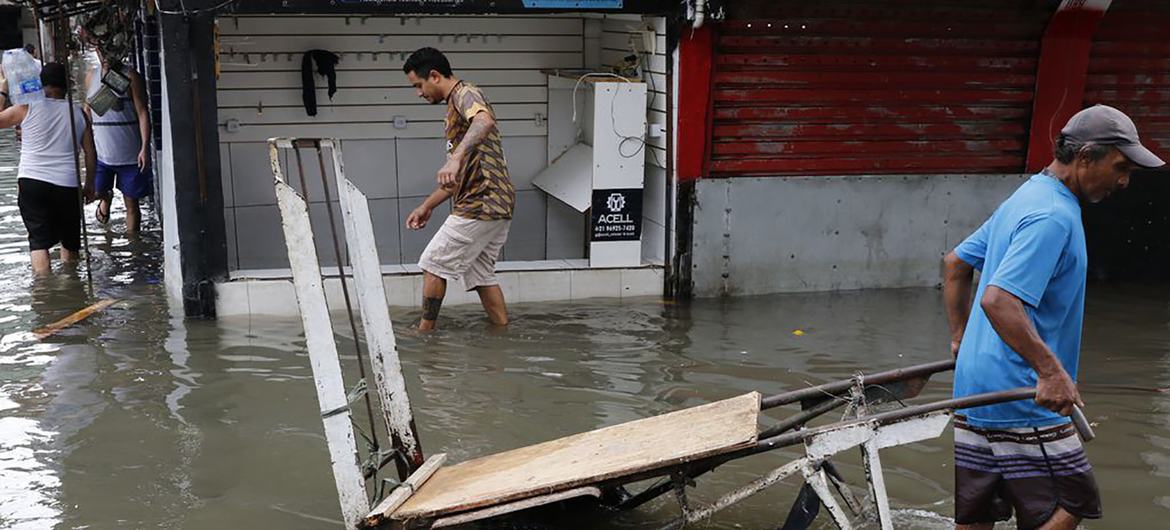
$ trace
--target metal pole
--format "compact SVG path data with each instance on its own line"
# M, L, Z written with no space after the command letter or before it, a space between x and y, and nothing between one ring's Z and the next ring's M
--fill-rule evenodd
M359 341L359 337L348 290L342 270L343 262L331 204L331 197L328 190L328 181L319 140L315 140L310 143L315 147L318 155L326 209L338 271L338 277L341 287L358 360L359 378L366 380L365 362L367 362ZM380 449L380 445L376 430L372 403L368 392L363 396L367 411L368 427L375 454ZM308 192L299 143L294 141L294 152L296 153L298 168L306 201L308 202Z
M768 488L787 477L800 471L807 462L803 459L798 459L774 470L743 487L728 493L718 499L710 505L687 514L684 518L686 523L696 523L709 518L717 512L729 507Z
M400 479L404 480L416 469L424 463L424 457L417 433L399 357L392 323L387 306L385 290L367 197L345 176L340 140L319 139L320 146L331 150L334 176L337 184L338 196L354 290L365 336L365 351L369 361L375 390L382 407L382 412L392 454L396 453L405 457L396 460Z
M85 268L90 297L94 296L91 255L88 245L88 232L84 207L85 203L79 156L80 156L77 133L75 125L75 112L74 108L72 70L70 66L68 40L70 34L68 17L62 17L59 29L63 29L60 39L60 47L57 51L57 55L66 68L65 92L69 111L73 150L73 158L78 190L78 206L85 259ZM63 9L61 0L57 0L59 10Z
M347 398L342 372L329 314L308 212L308 203L298 195L292 187L286 184L278 158L278 148L283 146L278 138L269 141L269 158L272 169L283 231L303 326L331 463L345 527L350 530L356 529L370 509L352 425L352 415Z
M788 431L794 428L805 424L815 418L838 408L848 403L848 400L834 399L829 399L825 401L785 419L779 423L760 432L759 439L768 438Z
M803 400L834 395L847 391L854 386L855 382L851 379L818 385L768 397L761 400L761 410L764 410ZM866 383L877 385L952 370L955 365L955 360L944 360L862 376Z
M38 45L42 62L48 57L43 32L44 23L38 16L36 19Z
M1034 398L1036 393L1034 388L1021 387L1009 390L975 395L902 408L887 412L861 417L848 423L884 425L935 411L960 409ZM756 447L732 453L736 457L749 455L798 444L810 437L832 429L840 429L841 423L824 427L787 433L757 441Z

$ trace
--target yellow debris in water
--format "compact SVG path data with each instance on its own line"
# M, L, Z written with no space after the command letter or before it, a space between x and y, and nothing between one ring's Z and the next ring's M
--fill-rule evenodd
M792 334L796 336L802 336L805 334L804 331L800 330L801 329L797 329L793 331Z
M101 311L118 302L116 299L103 299L64 318L58 321L33 331L34 334L38 340L43 340L66 328L71 326Z

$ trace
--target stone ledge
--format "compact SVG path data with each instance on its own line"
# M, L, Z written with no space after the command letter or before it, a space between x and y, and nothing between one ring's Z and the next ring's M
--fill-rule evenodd
M501 262L496 269L508 303L581 300L592 298L616 298L661 296L663 287L663 270L661 266L649 264L640 267L589 269L586 260L549 260L534 262ZM217 284L217 314L221 316L248 315L295 316L299 314L289 270L238 271L232 274L232 280ZM421 299L422 277L416 266L383 266L383 278L388 304L393 307L415 307ZM331 307L344 308L341 286L336 267L324 267L326 297ZM464 291L459 284L449 285L444 305L479 304L478 296L473 292Z

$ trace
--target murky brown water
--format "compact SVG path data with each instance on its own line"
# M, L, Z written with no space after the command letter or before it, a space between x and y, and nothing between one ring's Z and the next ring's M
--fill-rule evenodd
M335 528L338 511L299 320L256 317L188 323L170 313L163 298L157 224L137 242L123 237L117 213L112 235L92 235L95 296L125 300L102 314L43 343L30 340L26 332L85 306L93 300L80 271L63 269L44 281L30 279L25 236L15 204L15 152L9 132L0 136L0 434L0 528L110 528ZM654 300L513 306L515 322L506 334L490 333L474 307L445 309L448 327L436 335L418 338L403 327L415 314L398 310L399 343L425 448L459 460L756 390L772 393L850 375L935 360L946 351L945 323L936 289L761 297L671 306ZM1099 436L1088 448L1103 489L1107 518L1088 528L1153 528L1170 516L1170 393L1170 352L1170 289L1163 286L1091 286L1081 384ZM882 453L900 528L948 528L952 470L948 438ZM774 528L781 523L799 483L792 480L725 512L704 528ZM616 518L577 513L554 528L655 528L676 514L670 497ZM693 497L701 502L783 463L791 451L737 461L702 479ZM943 398L949 394L949 377L929 385L925 398ZM860 475L854 458L840 462L848 476ZM353 357L345 359L353 381Z

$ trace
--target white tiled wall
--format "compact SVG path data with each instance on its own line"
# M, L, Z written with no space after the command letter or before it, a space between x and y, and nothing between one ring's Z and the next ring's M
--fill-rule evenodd
M552 248L556 257L583 257L584 247L579 243L583 227L549 221L549 202L532 185L533 176L547 165L547 132L538 116L547 116L544 68L578 68L583 66L583 19L566 17L411 17L403 24L398 16L369 18L252 16L220 18L222 75L218 81L219 121L240 120L238 132L220 131L230 268L239 270L287 267L265 141L270 136L333 137L342 139L346 173L369 197L380 260L386 264L414 263L447 212L446 205L435 211L431 227L417 232L405 229L403 220L435 187L434 175L445 159L442 119L446 108L419 100L404 79L400 68L406 54L421 46L434 45L447 54L457 75L482 87L496 110L511 176L518 192L516 217L502 259L545 259ZM318 116L309 118L301 103L301 59L305 49L322 48L341 54L337 80L339 89L332 101L327 97L325 79L317 75ZM324 196L315 153L305 150L304 165L310 203L321 203L312 213L322 265L335 263L323 207ZM296 160L287 155L281 160L289 182L300 189ZM402 131L391 126L395 115L407 116L408 126Z
M220 123L234 118L242 124L238 132L220 131L230 269L247 270L286 267L285 249L279 225L265 139L271 136L333 137L342 139L347 176L369 196L380 260L386 264L413 264L447 212L444 206L435 212L432 225L418 232L405 229L404 218L433 190L435 170L444 162L443 107L420 101L403 79L400 67L407 53L420 46L433 45L447 53L458 76L483 86L498 115L511 177L518 193L516 217L501 259L518 261L585 257L585 218L532 186L532 177L547 165L547 130L537 116L548 117L544 68L583 68L586 55L597 56L608 66L630 52L630 43L642 48L640 30L649 27L656 31L654 54L643 54L650 91L648 114L651 123L666 123L666 90L665 21L659 17L607 16L602 22L601 39L584 38L584 19L568 17L407 17L369 17L365 19L323 16L245 16L220 18L222 75L218 81ZM643 241L643 256L650 261L662 261L666 137L647 139ZM301 57L311 47L339 52L338 92L331 102L326 94L324 77L316 76L319 115L308 117L301 104ZM316 155L307 151L303 160L315 227L327 227ZM335 263L327 229L316 228L322 265ZM286 156L281 160L290 181L299 188L296 160ZM391 122L395 114L408 118L407 129L395 129Z
M497 273L506 298L510 304L549 301L567 301L594 298L611 298L615 299L661 295L662 269L655 267L620 269L576 269L572 266L587 266L579 262L552 261L517 270L521 264L515 263ZM257 314L280 316L294 316L299 313L291 280L278 278L269 279L241 278L233 281L217 284L217 315L222 316ZM417 307L421 296L422 280L418 273L387 274L383 278L388 306ZM449 283L444 305L480 304L477 293L464 291L458 283ZM332 310L342 310L344 306L339 280L331 277L324 282L327 300ZM559 268L551 269L544 266L554 266Z
M608 66L615 64L628 54L637 53L642 57L643 69L643 79L648 83L648 124L669 124L666 105L667 95L665 20L661 17L642 17L631 15L608 16L604 21L602 39L602 62ZM663 136L655 138L646 137L646 170L644 182L643 225L643 260L659 263L663 261L665 229L664 219L666 174L666 135L671 133L665 129ZM653 30L655 34L654 50L646 50L641 34L642 30Z

